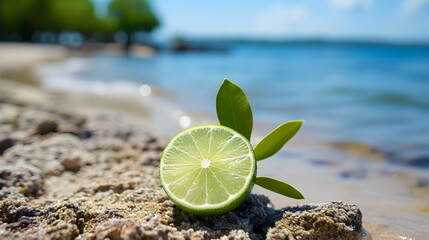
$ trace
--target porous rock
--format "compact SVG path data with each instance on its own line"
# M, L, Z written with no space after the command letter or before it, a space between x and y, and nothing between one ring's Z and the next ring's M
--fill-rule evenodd
M137 191L127 190L120 193L108 192L95 193L95 197L81 195L77 198L72 198L74 202L64 201L54 205L46 203L37 207L31 207L25 204L14 206L9 202L0 202L0 209L8 209L3 211L2 221L7 231L0 233L0 237L14 236L18 239L23 239L27 236L37 237L44 233L44 239L54 239L58 236L71 236L83 239L225 239L336 239L360 239L361 223L361 215L357 206L344 204L337 202L318 205L306 205L278 210L269 207L269 201L266 197L258 195L252 195L238 208L224 215L209 217L199 217L183 212L168 200L161 190L142 189ZM49 233L46 229L53 229ZM39 227L45 226L44 230Z
M41 170L48 175L58 175L67 169L61 161L61 159L72 156L79 157L83 162L92 157L84 148L78 138L72 135L66 134L58 134L44 140L35 142L27 145L16 145L9 149L4 154L4 158L8 164L15 164L19 163L23 165L31 165ZM75 171L78 166L73 166Z
M65 170L75 172L79 171L79 170L81 167L81 161L79 156L63 156L60 161L63 166Z
M44 181L42 173L39 169L29 165L23 165L19 164L17 165L0 165L0 200L4 198L9 195L14 195L21 194L27 197L35 197L39 196L43 193L44 185Z
M57 130L58 126L57 122L54 121L49 119L48 119L41 121L36 127L36 132L39 134L43 135L58 131Z
M0 239L75 239L79 234L81 230L78 226L82 226L82 219L76 212L76 206L73 210L73 205L66 202L61 202L57 205L52 207L49 203L45 203L46 207L33 207L25 202L18 202L10 200L0 201L0 218L2 223L0 226Z
M13 146L14 145L14 141L13 139L8 137L4 137L0 136L0 155L3 154L4 151L9 148Z
M38 110L30 109L24 109L17 118L17 122L16 122L18 129L25 130L35 133L41 134L45 134L56 131L57 127L58 116L48 112Z
M275 227L271 228L267 234L267 239L293 239L310 240L314 239L327 240L338 240L342 239L357 240L362 238L362 227L361 223L362 219L362 214L356 205L344 204L340 202L332 202L332 203L309 205L304 205L296 207L292 207L281 209L284 213L281 219L275 223Z

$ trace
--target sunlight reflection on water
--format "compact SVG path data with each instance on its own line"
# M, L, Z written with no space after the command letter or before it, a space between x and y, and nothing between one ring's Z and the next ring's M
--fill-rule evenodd
M145 84L144 84L140 86L139 91L141 96L146 97L150 96L152 91L151 87L149 85Z
M186 128L190 126L191 122L191 118L189 116L185 115L181 116L179 119L179 123L182 128Z

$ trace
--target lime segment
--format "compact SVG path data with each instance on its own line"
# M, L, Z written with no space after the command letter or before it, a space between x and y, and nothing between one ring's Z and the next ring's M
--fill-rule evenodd
M254 184L256 172L256 163L252 147L248 140L237 132L227 127L216 125L201 125L183 131L176 135L167 145L162 154L160 164L160 181L166 193L174 203L182 209L196 215L213 215L225 213L238 206L249 194Z

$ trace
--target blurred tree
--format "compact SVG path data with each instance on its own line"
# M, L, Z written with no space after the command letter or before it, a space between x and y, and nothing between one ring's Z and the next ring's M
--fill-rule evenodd
M30 41L33 32L39 29L41 24L44 22L42 18L44 17L46 12L47 6L49 1L43 0L0 0L0 29L1 35L16 35L16 37L25 40Z
M132 43L131 38L131 34L140 31L150 34L154 29L160 25L160 23L158 19L153 12L150 7L148 1L144 0L112 0L109 6L109 15L116 18L118 22L119 29L127 34L125 45L126 53L128 51Z
M5 38L11 35L16 35L18 40L31 41L33 33L37 31L42 32L51 32L57 34L63 32L79 32L85 36L89 36L95 32L108 32L113 33L117 28L117 24L115 19L99 19L95 14L94 6L90 0L0 0L0 37Z
M63 32L80 32L84 37L104 36L98 39L111 39L115 32L122 31L126 34L126 49L128 49L131 43L131 33L140 32L151 33L159 24L159 19L153 14L147 0L111 0L109 7L109 15L103 18L98 18L95 13L95 9L91 0L0 0L0 39L6 39L32 41L35 34L39 36L41 32L48 32L53 36L57 35Z
M99 29L101 24L100 20L96 17L93 5L89 0L47 0L51 2L51 7L49 17L51 21L48 21L47 30L58 32L64 31L79 32L86 36L87 36Z

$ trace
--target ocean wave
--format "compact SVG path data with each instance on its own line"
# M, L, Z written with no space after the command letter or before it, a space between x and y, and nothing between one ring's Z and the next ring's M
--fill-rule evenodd
M82 78L80 75L91 68L91 63L90 59L84 58L72 58L63 62L51 63L43 65L36 69L36 72L43 81L41 83L43 88L49 90L91 94L104 95L134 95L138 96L140 93L140 89L142 85L125 79L119 79L108 82L98 79L92 79Z

